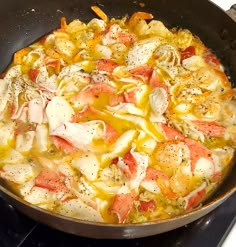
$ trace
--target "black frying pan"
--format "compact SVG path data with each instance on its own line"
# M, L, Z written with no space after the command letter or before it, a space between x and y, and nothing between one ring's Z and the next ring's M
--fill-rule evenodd
M167 27L180 27L189 29L194 33L199 36L204 43L219 57L234 87L236 86L236 23L223 11L213 4L206 0L130 0L72 0L68 1L64 0L8 0L1 3L0 14L0 54L1 58L0 69L0 75L7 66L12 58L13 53L19 49L28 45L47 33L58 27L60 18L64 15L68 21L78 18L85 21L95 17L90 8L91 5L97 5L101 7L109 17L121 17L127 14L130 15L136 11L144 11L152 13L155 19L162 20ZM21 211L35 220L66 232L82 236L96 238L134 238L148 236L168 231L180 227L193 221L207 214L221 204L236 191L236 165L234 165L231 171L220 188L215 192L213 196L206 201L203 207L187 214L170 219L150 223L117 225L110 224L96 223L64 217L38 208L29 204L13 194L6 187L2 181L0 181L0 191L3 197L10 203ZM141 8L139 3L144 3L145 7Z

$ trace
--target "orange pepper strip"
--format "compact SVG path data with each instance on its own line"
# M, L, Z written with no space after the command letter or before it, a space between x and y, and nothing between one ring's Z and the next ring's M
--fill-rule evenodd
M232 89L228 90L228 91L224 93L220 96L222 100L231 100L234 95L234 91L235 90Z
M28 47L24 48L16 52L15 51L14 58L14 64L21 64L22 62L23 57L31 51L32 50Z
M149 13L145 12L135 12L130 18L128 24L130 25L128 26L134 27L140 19L144 20L148 20L153 19L153 15Z
M66 30L67 25L66 18L64 17L62 17L60 21L60 25L62 30Z
M109 20L107 15L97 6L91 6L91 8L97 16L103 20L104 22L108 22L108 20Z

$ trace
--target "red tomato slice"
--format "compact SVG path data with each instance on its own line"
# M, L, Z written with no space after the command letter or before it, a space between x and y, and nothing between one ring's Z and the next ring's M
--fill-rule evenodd
M117 63L109 59L101 59L97 61L97 70L102 71L110 72L111 73L115 68L119 66Z
M214 137L223 137L225 132L225 127L217 123L212 121L207 121L195 120L193 121L192 121L198 130L209 136Z
M136 93L135 90L131 90L133 91L125 92L124 93L125 102L127 103L130 103L135 104L137 101L136 97Z
M118 218L119 223L123 223L128 216L131 209L132 209L134 200L135 200L135 195L131 193L126 193L128 194L116 194L113 200L112 204L110 208L111 212L116 214Z
M124 173L126 174L125 175L129 178L131 178L135 176L137 171L137 163L135 159L131 153L129 152L128 152L124 155L123 159L125 163L128 167L128 171Z
M119 103L124 103L125 101L125 97L123 93L122 94L114 95L110 97L109 101L109 105L111 106L115 106L121 104Z
M146 175L144 180L151 181L149 180L153 180L155 181L158 177L159 176L161 175L159 171L156 169L151 167L147 167L146 171Z
M135 39L133 35L128 33L123 32L119 32L115 35L117 35L118 42L126 45L132 45L134 43Z
M159 86L164 84L162 82L160 79L157 74L155 70L154 70L149 81L149 84L152 89L157 87L161 87Z
M196 141L189 139L185 139L185 143L188 147L190 151L191 169L192 172L194 172L196 163L200 158L204 158L209 160L209 161L213 162L210 150L200 143Z
M58 149L59 149L65 152L73 152L77 149L74 146L63 139L57 136L50 136L53 143L57 148Z
M33 82L36 82L37 76L38 78L39 70L40 69L30 69L28 73L30 78Z
M6 73L2 73L0 76L0 79L3 79L5 77Z
M57 172L43 170L36 178L35 181L35 186L47 189L50 191L57 192L69 192L69 190L61 180L60 176L56 173Z
M106 123L105 124L106 126L104 139L108 142L111 143L115 142L119 136L119 133L110 125Z
M196 55L195 47L194 46L190 46L188 47L182 51L181 52L181 62L185 59L192 57L194 55Z
M192 196L188 198L187 203L186 207L185 205L185 210L187 211L197 206L203 199L206 194L206 190L204 187L203 189L196 191Z
M217 58L216 55L215 55L208 49L206 49L206 50L203 56L204 56L205 62L210 65L213 66L218 67L220 66L220 62Z
M146 212L150 211L154 211L156 208L156 204L154 200L149 200L151 201L140 201L139 210L140 211Z
M132 73L134 77L135 76L141 76L145 79L143 80L149 80L152 74L153 70L154 69L150 66L146 64L144 64L130 70L130 73Z
M111 96L109 100L109 105L111 106L115 106L120 104L121 103L129 103L136 104L136 93L133 89L132 91L126 92L116 95Z
M165 134L167 139L170 140L183 140L185 139L184 135L177 130L173 128L166 125L167 124L163 124L161 125L163 130Z
M90 116L93 115L93 116L96 115L98 117L102 115L102 113L100 111L93 107L89 105L85 105L83 109L82 110L75 113L72 118L72 122L77 122L86 121L90 120Z
M81 91L76 95L74 96L72 100L76 102L80 102L84 104L88 104L92 103L97 96L102 93L111 94L115 93L116 89L110 85L105 83L93 83L95 84L90 84L85 90Z

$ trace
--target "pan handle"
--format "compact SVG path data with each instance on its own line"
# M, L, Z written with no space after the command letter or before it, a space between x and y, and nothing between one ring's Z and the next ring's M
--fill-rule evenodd
M230 9L225 12L236 22L236 4L234 4Z

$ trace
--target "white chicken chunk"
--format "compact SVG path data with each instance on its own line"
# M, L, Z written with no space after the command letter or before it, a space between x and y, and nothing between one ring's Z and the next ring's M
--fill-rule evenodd
M8 151L6 156L5 154L5 157L1 158L0 161L1 163L8 164L12 164L22 161L24 158L24 156L19 152L14 149L9 149L9 153Z
M52 209L54 205L53 203L55 199L55 198L52 192L51 192L46 189L38 187L33 187L28 194L27 192L25 196L24 195L24 200L25 200L30 203L46 209Z
M30 100L28 108L28 119L30 123L35 123L42 124L42 123L44 119L44 103L40 97L36 98L35 98L31 100Z
M214 166L213 162L210 161L210 160L203 158L201 158L196 162L194 170L194 175L201 176L206 178L210 178L214 173L215 172L214 170Z
M11 181L18 184L22 184L26 182L35 176L36 172L35 168L32 165L28 164L8 164L4 166L3 167L3 172L0 172L0 176L4 179Z
M8 101L10 95L9 93L10 87L9 82L8 80L0 79L0 86L1 84L0 91L0 112L4 111L5 108Z
M49 131L50 133L56 129L58 127L65 122L70 121L74 113L74 111L72 107L70 105L63 97L57 96L56 96L49 102L46 108L46 113L49 124Z
M160 43L161 42L157 39L149 38L151 39L145 39L134 43L134 45L129 51L126 58L127 66L131 67L129 68L134 68L147 63L150 58L157 47Z
M30 150L33 146L33 144L35 136L35 131L28 131L21 134L18 134L16 137L16 150L20 152L26 152Z
M93 148L93 140L102 138L104 136L106 127L104 121L99 120L95 120L93 121L78 123L65 122L53 131L51 133L52 136L57 136L63 139L71 144L75 147L82 150L87 151L88 151Z
M137 108L134 104L130 103L120 103L116 106L107 106L107 109L112 112L122 113L120 114L126 113L134 115L143 116L145 115L143 111L139 108Z
M94 18L87 24L87 27L93 29L97 31L105 31L106 25L104 21L100 19Z
M178 74L178 67L180 64L180 55L178 51L174 46L166 44L164 44L160 46L155 50L154 55L156 58L156 63L158 67L159 67L169 74L170 77L173 78Z
M183 60L182 62L182 66L186 69L192 71L196 71L205 66L205 63L202 57L198 56L194 56L196 55L192 56Z
M165 111L167 110L168 104L168 95L165 89L157 87L158 88L153 89L149 96L149 101L151 108L153 112L156 116L158 118L160 118Z
M122 153L123 153L128 150L137 133L137 131L135 130L129 130L123 133L111 147L111 152L107 153L102 155L102 162L107 160L108 159L112 159L118 156Z
M42 124L43 125L37 125L35 135L35 145L36 149L40 151L41 152L43 152L47 150L48 146L48 130L47 126Z
M98 211L84 203L82 200L78 199L73 199L63 203L63 205L57 211L63 215L64 215L76 218L83 220L87 220L97 222L102 222L104 221L101 215Z
M99 168L99 161L97 157L92 153L85 153L78 158L77 158L72 161L72 166L78 169L88 180L92 181L96 179L97 177L98 172Z
M146 180L142 181L140 185L146 190L153 193L159 193L161 192L159 186L158 186L156 181L151 180L149 181L144 181Z
M7 123L0 122L0 145L4 146L8 144L9 141L13 139L14 135L14 133L15 123L11 121Z
M73 42L69 40L65 37L66 38L62 37L56 37L55 39L54 48L57 52L63 55L65 55L69 57L71 57L75 52L76 47L75 46Z

